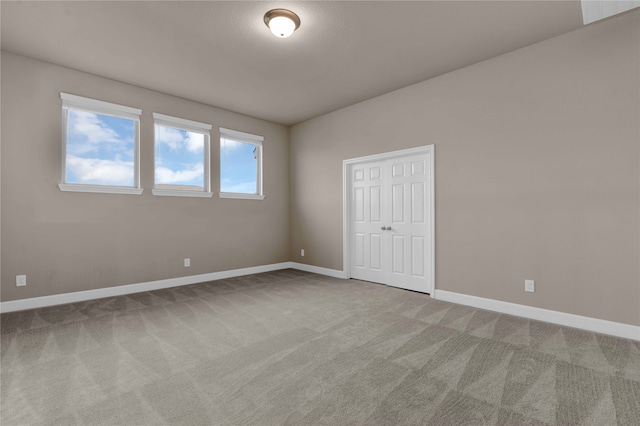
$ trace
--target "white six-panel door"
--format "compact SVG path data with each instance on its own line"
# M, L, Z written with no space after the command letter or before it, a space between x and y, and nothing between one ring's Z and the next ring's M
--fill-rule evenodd
M387 158L375 155L375 160L367 161L348 160L345 164L345 173L349 181L345 189L349 191L348 204L348 228L349 271L352 278L376 282L426 293L433 293L433 269L432 200L431 149L424 152L407 154L389 153Z

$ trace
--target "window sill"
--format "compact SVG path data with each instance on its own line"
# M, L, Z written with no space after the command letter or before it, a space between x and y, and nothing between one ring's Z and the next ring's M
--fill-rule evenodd
M219 195L220 198L240 199L255 200L262 200L266 197L263 195L254 194L234 193L222 193L222 191Z
M171 196L184 197L207 198L211 198L213 194L212 192L194 191L184 190L164 189L154 188L151 193L155 196Z
M99 193L122 194L135 195L139 195L143 193L143 188L125 187L116 186L98 185L76 184L58 184L60 191L67 192L80 192Z

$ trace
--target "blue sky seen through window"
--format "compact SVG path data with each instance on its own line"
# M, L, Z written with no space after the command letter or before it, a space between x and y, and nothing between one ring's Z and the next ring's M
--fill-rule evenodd
M222 137L220 144L220 160L221 168L220 172L221 186L221 192L235 193L254 194L258 194L257 183L257 162L255 150L259 147L255 144L245 143Z
M204 190L205 184L204 168L205 134L178 129L156 124L155 129L155 180L156 186L179 186L185 189L195 189Z
M135 149L135 124L134 120L72 109L67 109L66 169L65 182L70 183L102 185L127 186L131 187L135 185L134 157Z
M135 187L135 120L123 118L76 109L67 108L67 126L65 183ZM156 124L155 129L155 185L190 187L201 190L205 188L204 171L205 136L201 133L192 132ZM257 163L255 151L259 146L222 137L220 143L220 192L258 194Z

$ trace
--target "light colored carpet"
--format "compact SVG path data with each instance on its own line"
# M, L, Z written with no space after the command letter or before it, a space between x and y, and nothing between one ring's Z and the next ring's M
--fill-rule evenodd
M353 280L347 281L291 270L285 270L170 289L1 315L1 420L3 426L32 424L99 425L348 425L476 425L485 424L640 425L640 343L437 301L426 295Z

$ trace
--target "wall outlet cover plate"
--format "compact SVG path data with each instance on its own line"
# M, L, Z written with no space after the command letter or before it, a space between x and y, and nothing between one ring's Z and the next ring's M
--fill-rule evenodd
M533 280L525 280L525 291L528 292L535 292L535 281Z

